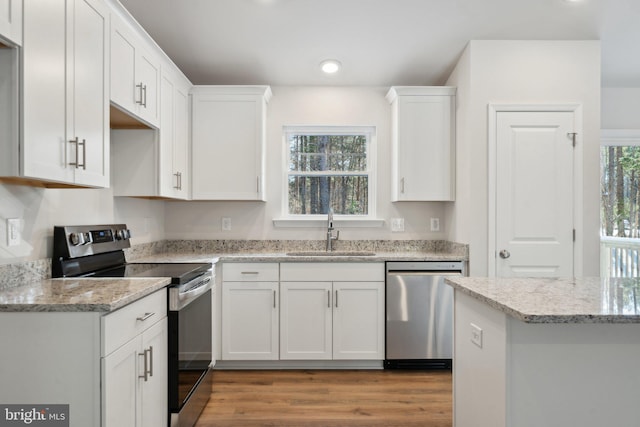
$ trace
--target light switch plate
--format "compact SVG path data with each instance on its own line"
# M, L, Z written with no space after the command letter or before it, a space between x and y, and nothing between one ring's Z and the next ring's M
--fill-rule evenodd
M482 348L483 344L483 330L478 326L472 323L470 323L471 331L471 342L473 343L480 348Z
M222 220L222 230L225 231L230 231L231 229L231 218L227 217L223 217Z
M440 219L438 218L431 218L430 221L430 231L435 232L440 231Z
M7 225L6 229L7 235L7 246L18 246L21 241L21 235L20 218L13 218L11 219L7 219Z

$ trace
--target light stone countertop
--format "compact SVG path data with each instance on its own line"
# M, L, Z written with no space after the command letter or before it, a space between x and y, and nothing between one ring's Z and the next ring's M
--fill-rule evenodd
M46 279L27 285L4 290L0 294L0 312L106 312L113 311L165 287L170 284L170 278L132 278L128 279L118 278L111 279L93 278L59 278L55 279Z
M210 262L214 263L221 262L373 262L396 261L438 261L442 260L453 261L466 261L468 257L458 254L439 252L421 252L417 251L403 252L373 252L373 255L363 255L358 253L370 251L336 251L337 254L317 255L318 251L292 251L296 255L289 255L285 252L250 252L228 253L191 253L175 252L149 255L130 261L134 263L149 262ZM305 256L304 252L314 253Z
M453 286L455 290L468 295L498 310L526 323L640 323L640 278L600 278L596 277L576 278L495 278L449 277L445 281Z

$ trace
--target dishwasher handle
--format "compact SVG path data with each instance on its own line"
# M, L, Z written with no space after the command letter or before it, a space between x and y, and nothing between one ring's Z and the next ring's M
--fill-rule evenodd
M426 271L411 271L395 270L386 271L388 276L460 276L463 274L462 271L456 270Z

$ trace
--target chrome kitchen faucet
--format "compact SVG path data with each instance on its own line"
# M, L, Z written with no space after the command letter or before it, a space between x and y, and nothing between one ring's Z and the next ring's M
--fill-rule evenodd
M327 237L326 250L330 252L331 250L332 252L332 242L339 239L339 230L336 230L336 234L337 235L333 236L333 229L334 231L333 222L333 214L334 212L332 208L329 208L328 212L327 231Z

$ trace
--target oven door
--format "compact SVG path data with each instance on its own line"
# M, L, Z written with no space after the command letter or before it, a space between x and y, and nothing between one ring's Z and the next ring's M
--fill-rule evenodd
M212 305L211 274L206 274L182 286L169 288L169 405L172 420L179 412L179 425L193 425L207 402L211 393L211 383L210 366L212 359Z

